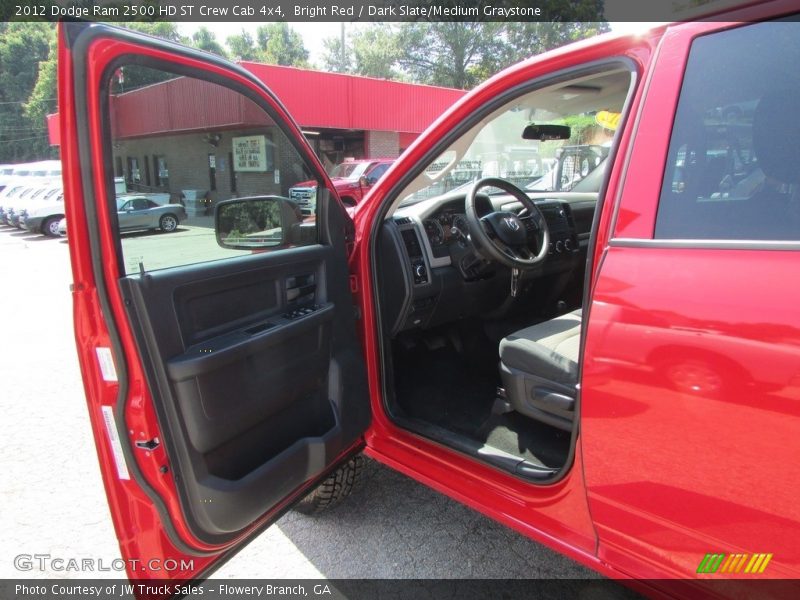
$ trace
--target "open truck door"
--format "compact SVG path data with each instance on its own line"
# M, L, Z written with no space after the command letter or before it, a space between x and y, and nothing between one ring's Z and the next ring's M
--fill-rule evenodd
M73 283L75 333L91 422L110 508L129 577L136 579L191 579L204 576L311 490L338 465L360 451L370 418L368 388L348 278L346 244L353 227L320 163L280 101L251 73L223 59L155 38L100 24L64 23L59 24L59 108ZM135 158L141 181L160 192L196 186L189 180L213 164L218 213L227 198L249 196L264 209L246 228L228 211L228 223L240 228L222 241L204 212L187 203L188 220L170 235L149 232L120 235L114 185L129 156ZM315 178L318 190L315 216L294 211L286 193L293 182ZM253 205L240 199L241 219ZM200 147L203 164L191 162Z

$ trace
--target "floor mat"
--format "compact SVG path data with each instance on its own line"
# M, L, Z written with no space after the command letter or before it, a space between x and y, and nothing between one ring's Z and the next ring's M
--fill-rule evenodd
M497 383L489 377L478 375L453 350L446 348L430 351L418 348L413 351L404 351L396 354L396 398L400 406L409 417L421 419L442 427L472 436L476 435L480 428L490 416Z
M488 419L477 433L477 437L490 446L508 453L519 456L531 462L549 467L557 468L563 465L571 444L571 434L548 425L529 418L516 412L500 415L493 415Z
M440 427L466 436L473 440L525 459L535 464L551 467L560 467L563 463L570 446L570 434L514 412L500 415L491 413L499 380L484 364L479 364L458 353L449 344L432 351L418 344L412 348L397 347L394 354L395 366L396 401L406 417L422 420Z

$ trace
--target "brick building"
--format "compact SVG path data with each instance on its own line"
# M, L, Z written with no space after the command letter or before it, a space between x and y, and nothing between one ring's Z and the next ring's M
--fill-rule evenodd
M115 175L126 179L130 190L169 192L174 198L182 193L205 196L212 200L263 193L287 194L288 188L309 176L298 169L282 133L262 110L245 97L224 87L194 78L171 76L166 80L129 91L111 93L113 156ZM298 123L323 164L329 168L348 158L396 157L441 113L465 93L458 90L256 63L242 62L242 66L262 80L277 96ZM48 120L51 143L59 144L58 115L49 115ZM242 153L250 150L254 163L247 167Z

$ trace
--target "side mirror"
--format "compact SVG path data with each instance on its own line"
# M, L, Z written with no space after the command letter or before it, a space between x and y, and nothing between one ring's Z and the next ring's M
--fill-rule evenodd
M552 140L568 140L571 136L571 127L563 125L532 125L525 126L523 131L522 138L526 140L551 141Z
M367 176L363 175L359 178L359 183L361 187L368 187L372 184Z
M228 200L217 203L215 209L215 230L217 242L221 247L233 249L254 249L280 246L290 243L293 225L298 225L304 219L298 205L288 199L276 196L264 196Z

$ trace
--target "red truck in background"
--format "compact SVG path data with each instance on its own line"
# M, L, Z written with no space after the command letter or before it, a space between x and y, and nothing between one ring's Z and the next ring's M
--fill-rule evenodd
M350 207L356 206L395 160L388 158L374 158L372 159L346 160L335 167L330 174L331 181L343 204ZM295 184L289 191L290 198L299 206L304 214L311 214L315 211L317 182L310 180Z

